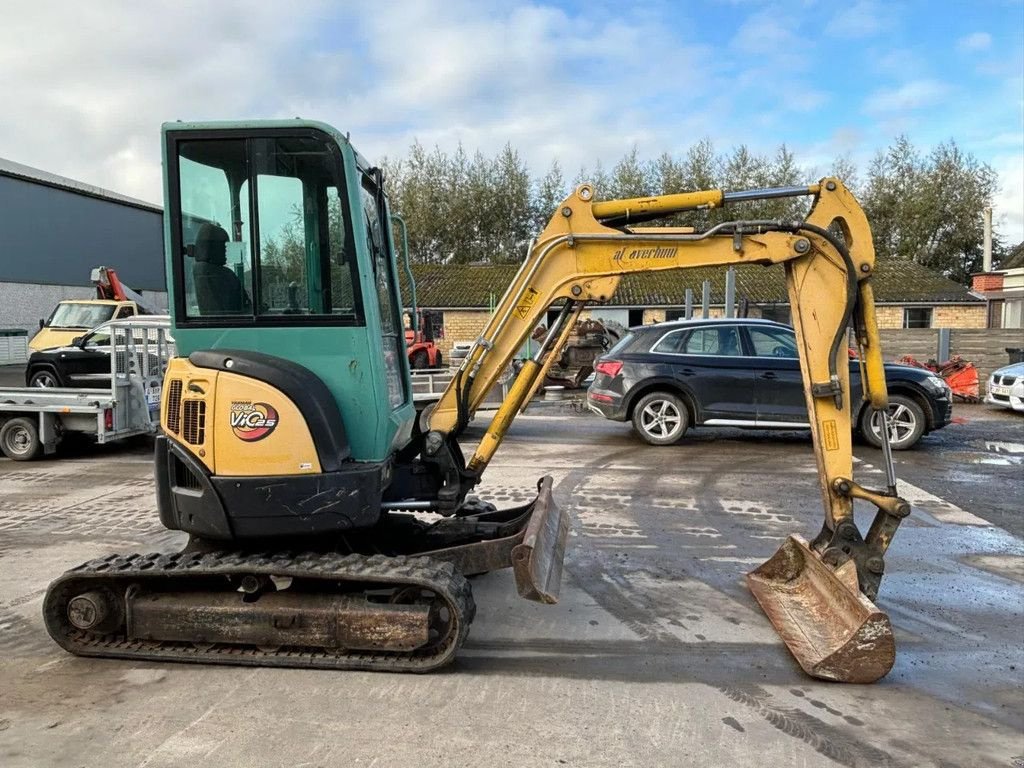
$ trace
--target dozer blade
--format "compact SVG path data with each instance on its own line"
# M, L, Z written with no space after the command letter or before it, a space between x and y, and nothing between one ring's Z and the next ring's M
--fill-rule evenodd
M569 525L568 514L558 509L551 498L552 478L546 475L539 483L537 496L522 542L512 549L512 563L518 594L524 598L547 604L556 604L559 594L566 539Z
M812 677L850 683L871 683L885 676L893 665L895 657L894 637L888 616L859 591L854 563L850 561L834 571L821 561L802 538L792 534L770 559L747 575L748 586L775 628L803 669Z

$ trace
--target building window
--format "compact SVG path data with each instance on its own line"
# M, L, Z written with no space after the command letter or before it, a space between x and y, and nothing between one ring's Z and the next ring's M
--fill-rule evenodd
M927 307L904 308L903 328L911 329L918 328L931 328L932 308Z
M1002 327L1007 328L1024 328L1024 300L1020 299L1009 299L1005 301L1002 319L1003 320Z
M770 320L786 324L791 324L791 315L789 305L766 305L761 308L761 315L762 319Z

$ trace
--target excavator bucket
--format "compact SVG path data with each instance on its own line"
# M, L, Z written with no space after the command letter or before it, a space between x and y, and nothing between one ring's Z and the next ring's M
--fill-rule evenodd
M552 478L546 475L539 483L539 490L532 514L526 528L522 542L513 548L511 555L515 581L519 595L524 598L547 604L554 604L558 601L566 540L569 524L568 514L555 505L552 496Z
M802 538L792 534L770 559L747 575L748 586L780 636L803 669L812 677L850 683L871 683L886 675L894 664L895 650L893 632L888 616L877 608L859 589L855 566L851 559L834 571L821 561Z

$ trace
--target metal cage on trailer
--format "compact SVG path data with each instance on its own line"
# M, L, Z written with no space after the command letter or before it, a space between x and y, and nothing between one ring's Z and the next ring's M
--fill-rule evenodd
M158 426L162 380L169 359L175 355L174 343L169 332L169 318L160 315L110 322L110 385L104 388L50 388L32 387L0 388L0 451L10 459L29 460L54 452L62 438L70 432L89 435L102 444L138 435L154 434Z

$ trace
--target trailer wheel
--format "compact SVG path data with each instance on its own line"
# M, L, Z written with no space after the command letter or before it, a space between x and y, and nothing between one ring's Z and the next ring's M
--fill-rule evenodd
M18 416L7 421L0 428L0 451L10 459L18 461L27 461L37 458L42 451L43 447L39 439L38 427L33 419Z

